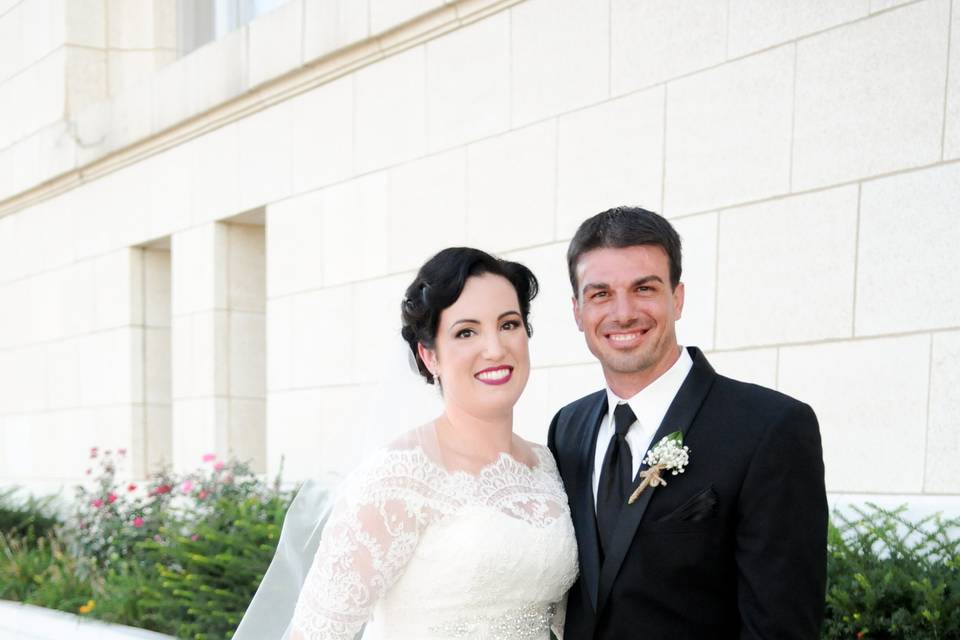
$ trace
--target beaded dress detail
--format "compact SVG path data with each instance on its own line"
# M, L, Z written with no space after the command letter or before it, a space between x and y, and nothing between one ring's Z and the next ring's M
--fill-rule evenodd
M551 627L559 637L562 633L565 594L577 576L577 547L566 496L552 456L545 447L531 444L537 461L532 467L505 454L476 473L448 469L419 444L394 446L375 455L346 479L331 515L296 606L290 637L294 640L352 640L365 623L364 640L427 640L447 638L478 640L549 640Z

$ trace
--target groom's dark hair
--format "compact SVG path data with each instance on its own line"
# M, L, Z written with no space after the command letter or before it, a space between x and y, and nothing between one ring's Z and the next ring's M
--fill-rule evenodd
M641 245L653 245L662 247L668 256L670 274L671 290L679 284L682 270L681 261L681 240L676 231L666 219L656 213L637 207L619 206L599 213L584 221L580 226L571 241L567 253L569 277L575 297L579 298L577 275L576 271L579 259L586 252L600 248L622 248Z

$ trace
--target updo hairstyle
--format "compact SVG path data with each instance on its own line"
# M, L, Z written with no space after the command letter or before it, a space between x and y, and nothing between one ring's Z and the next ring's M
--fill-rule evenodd
M531 300L538 294L538 281L532 272L520 263L503 260L477 249L466 247L450 247L439 252L423 265L407 289L401 305L402 328L401 334L411 351L419 372L429 384L434 384L434 378L419 355L417 345L422 344L429 349L435 348L435 340L442 311L454 304L460 296L469 277L490 274L504 277L514 286L519 303L523 324L528 336L532 336L532 327L528 319Z

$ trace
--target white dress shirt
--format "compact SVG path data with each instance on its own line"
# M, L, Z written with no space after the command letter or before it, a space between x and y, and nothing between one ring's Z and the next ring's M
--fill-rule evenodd
M607 398L608 408L606 416L601 422L596 442L593 476L592 478L595 509L603 463L611 439L615 432L613 416L615 405L625 402L631 407L637 419L628 429L626 440L631 452L632 462L632 476L636 478L643 459L669 407L691 369L693 362L687 350L681 346L681 355L673 365L657 379L634 396L628 399L621 399L607 387Z

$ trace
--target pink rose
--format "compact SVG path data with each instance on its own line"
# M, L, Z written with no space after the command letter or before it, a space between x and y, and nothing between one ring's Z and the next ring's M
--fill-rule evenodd
M222 461L217 461L214 465L214 469L215 471L219 471L223 469L225 465Z
M97 457L98 455L98 447L91 447L89 457L92 459Z
M127 451L128 450L124 448L120 448L117 450L117 454L121 456L122 456L126 455Z
M210 462L216 459L216 455L213 453L208 453L202 456L203 463L204 462Z
M198 498L200 499L204 499L207 495L207 493L205 490L201 490L198 494Z
M103 501L101 498L97 498L91 502L91 505L96 508L99 508L103 506Z
M129 483L127 487L127 491L129 492L133 492L137 489L137 485L134 483Z
M138 516L134 518L132 523L135 528L140 528L143 526L144 522L143 518L139 516Z
M192 481L188 479L183 482L181 486L181 491L185 494L190 493L193 487Z
M192 534L190 537L191 541L197 541L199 538L198 534Z
M107 503L109 504L113 504L117 499L117 495L113 493L109 493L111 494L108 494Z

